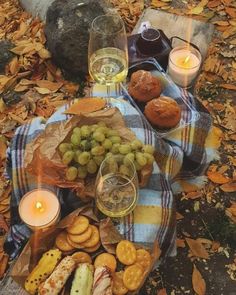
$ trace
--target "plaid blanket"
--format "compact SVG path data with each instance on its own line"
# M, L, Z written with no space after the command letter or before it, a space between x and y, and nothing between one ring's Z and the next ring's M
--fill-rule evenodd
M206 110L191 94L175 85L161 69L152 73L156 75L161 75L165 85L163 94L176 99L182 108L182 123L190 123L162 136L154 130L136 108L132 106L133 102L124 89L118 88L111 89L109 95L117 98L110 101L111 105L119 108L124 117L127 127L134 131L137 137L145 143L154 145L158 155L158 161L154 164L154 168L148 184L145 188L140 190L138 204L133 213L123 219L118 226L119 231L129 240L150 245L156 238L161 248L163 256L176 256L175 240L176 236L176 226L174 194L185 190L186 184L193 184L193 188L200 188L204 183L205 179L203 174L210 161L216 156L215 148L207 138L211 130L211 118ZM67 104L54 113L47 122L42 118L35 118L29 123L18 128L7 153L7 164L6 175L12 180L13 188L11 200L11 210L12 216L11 227L5 247L13 259L16 256L29 237L31 231L21 222L18 212L18 205L21 198L26 192L38 187L45 187L56 192L62 205L62 211L64 215L78 207L80 203L69 190L49 187L42 183L38 183L32 176L26 173L24 166L24 158L26 145L36 138L50 124L66 120L69 117L63 114L64 110L68 108ZM92 88L90 95L99 96L104 96L105 89L100 86L96 85Z

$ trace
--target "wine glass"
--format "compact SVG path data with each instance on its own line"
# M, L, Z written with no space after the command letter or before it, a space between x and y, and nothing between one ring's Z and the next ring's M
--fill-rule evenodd
M133 211L137 203L138 199L138 179L135 167L133 162L126 158L125 162L122 156L111 155L105 158L101 165L96 179L95 190L96 205L99 210L104 214L110 217L123 217L127 215Z
M110 89L110 85L124 81L127 75L128 71L128 59L127 38L124 23L119 15L115 14L107 14L96 17L93 21L91 25L89 42L88 51L88 58L89 72L91 77L99 84L106 85L107 87L107 92L109 95Z

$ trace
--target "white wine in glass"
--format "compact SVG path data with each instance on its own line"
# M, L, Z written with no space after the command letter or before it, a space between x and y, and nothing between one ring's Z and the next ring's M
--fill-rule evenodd
M119 15L112 14L98 16L94 19L91 26L88 52L88 56L89 72L91 76L97 83L109 86L115 83L123 82L126 78L128 70L128 61L127 38L124 24L122 20Z

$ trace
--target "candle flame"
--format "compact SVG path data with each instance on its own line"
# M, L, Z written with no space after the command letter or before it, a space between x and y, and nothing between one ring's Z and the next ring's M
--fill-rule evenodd
M188 62L190 58L190 56L187 56L184 61L184 64L188 63Z
M37 201L35 207L36 205L36 208L40 211L38 212L43 212L44 210L43 206L41 202Z

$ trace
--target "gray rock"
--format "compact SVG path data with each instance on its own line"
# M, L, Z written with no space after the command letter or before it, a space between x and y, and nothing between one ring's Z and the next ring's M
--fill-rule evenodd
M9 50L14 47L12 43L7 40L2 40L4 41L0 41L0 73L4 73L5 71L5 67L10 61L13 57L15 55L11 52Z
M54 62L70 77L74 77L78 75L85 74L88 72L87 56L88 52L89 30L92 20L99 15L105 14L109 8L105 0L98 1L94 0L55 0L49 8L47 12L45 31L47 38L47 45L52 55Z

